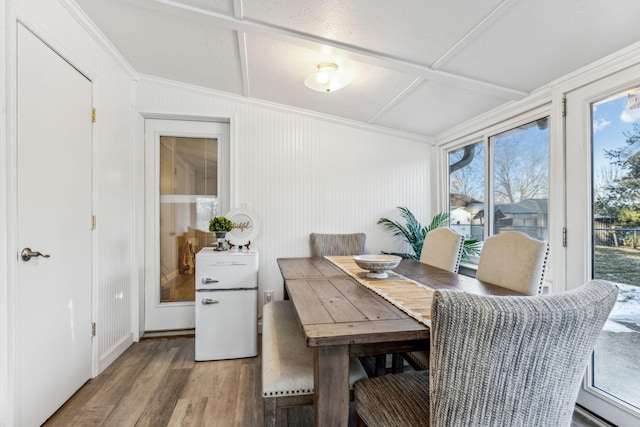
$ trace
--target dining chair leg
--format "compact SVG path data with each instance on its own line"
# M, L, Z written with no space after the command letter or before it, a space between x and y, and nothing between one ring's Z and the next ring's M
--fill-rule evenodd
M375 376L381 376L386 374L386 356L384 353L383 355L379 355L375 356Z
M396 374L397 373L402 373L404 368L404 360L401 354L399 353L396 353L392 354L392 373Z

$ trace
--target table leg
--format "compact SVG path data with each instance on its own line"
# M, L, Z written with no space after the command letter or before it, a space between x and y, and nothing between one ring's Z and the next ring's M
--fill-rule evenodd
M348 346L316 347L314 363L314 397L315 425L319 427L334 426L348 427L349 413L349 359Z

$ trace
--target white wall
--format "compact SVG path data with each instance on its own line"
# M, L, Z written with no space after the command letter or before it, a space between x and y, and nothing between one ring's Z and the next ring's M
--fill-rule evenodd
M76 17L75 7L66 0L2 0L0 4L0 53L1 102L0 115L2 133L0 139L0 234L4 243L0 249L0 426L14 426L13 399L14 392L13 363L13 301L16 284L15 267L17 246L15 207L15 160L16 146L15 123L15 68L16 60L15 37L17 19L23 23L72 64L92 80L94 105L98 112L98 120L93 129L94 165L94 212L97 216L97 228L94 232L93 265L94 320L97 324L96 371L101 370L133 341L132 326L132 311L138 307L132 304L132 291L137 279L134 261L136 257L132 236L134 231L133 200L133 151L134 127L132 70L98 37L91 36Z
M0 175L0 236L6 236L0 238L0 426L6 426L8 422L7 413L9 400L8 379L8 331L8 315L9 311L7 278L8 254L8 226L7 220L8 202L6 195L7 181L8 176L7 171L7 142L8 130L6 126L7 120L7 88L5 83L7 78L6 72L7 60L6 37L6 0L0 0L0 53L0 109L0 171L4 171Z
M396 217L396 206L406 206L426 222L432 213L431 188L432 147L427 140L353 123L291 110L281 107L148 77L141 77L137 85L137 110L142 114L158 114L229 118L231 129L231 207L250 209L260 217L262 224L260 233L255 243L261 254L259 280L261 289L275 289L277 299L282 297L283 282L275 260L280 257L306 256L310 254L308 236L311 232L341 233L362 232L367 233L366 251L372 253L400 249L400 242L375 222L381 217ZM142 129L135 143L142 144Z

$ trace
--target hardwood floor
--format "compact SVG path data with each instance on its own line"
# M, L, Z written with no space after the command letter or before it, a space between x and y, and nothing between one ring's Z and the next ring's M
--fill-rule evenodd
M193 338L176 338L172 339L149 339L134 344L98 377L88 382L45 423L45 427L60 426L152 426L251 427L263 425L263 406L261 394L260 357L222 361L194 362L195 343ZM313 426L313 407L307 406L288 409L289 426L302 427ZM586 420L574 416L572 427L591 426ZM352 407L349 425L355 427L355 415Z
M160 285L161 298L161 302L170 302L195 301L195 274L179 274Z
M260 357L224 361L194 362L194 338L170 339L145 340L134 344L117 360L96 378L88 382L43 425L48 427L53 426L208 426L245 426L250 427L263 425L263 406L261 392ZM290 426L313 426L313 412L311 407L289 410Z

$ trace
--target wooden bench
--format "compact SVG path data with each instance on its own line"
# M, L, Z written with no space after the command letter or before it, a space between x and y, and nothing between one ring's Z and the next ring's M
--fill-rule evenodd
M281 424L286 418L286 411L288 407L313 404L314 382L314 351L306 346L306 341L298 321L293 305L291 301L275 301L267 304L263 307L262 358L262 385L264 405L264 416L265 426L275 426L279 419ZM366 372L357 358L351 358L350 363L350 388L354 382L367 377Z

